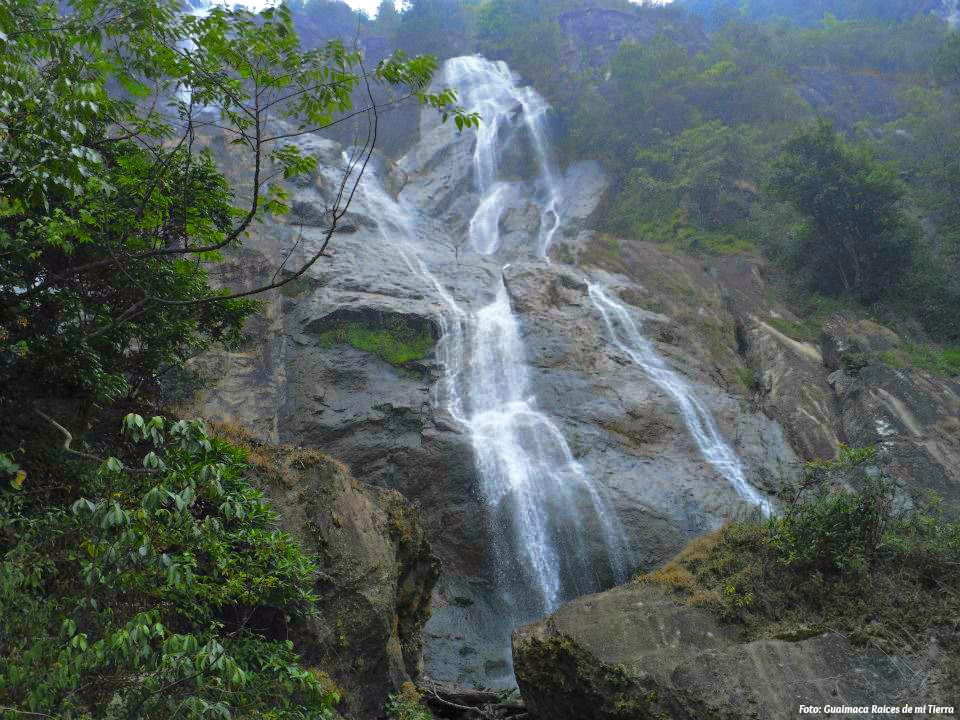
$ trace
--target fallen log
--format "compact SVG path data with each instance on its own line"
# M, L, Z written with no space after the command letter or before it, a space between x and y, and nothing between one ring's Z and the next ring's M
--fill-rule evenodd
M462 686L425 677L421 679L418 688L424 702L437 717L446 720L524 720L528 717L524 703L509 698L509 693L487 689Z

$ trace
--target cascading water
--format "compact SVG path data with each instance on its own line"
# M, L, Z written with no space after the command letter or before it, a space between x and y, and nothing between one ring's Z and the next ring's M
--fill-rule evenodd
M515 128L514 117L517 112L528 132L538 171L536 194L541 218L536 254L545 256L559 224L558 207L559 193L549 156L545 120L549 105L531 87L521 87L505 63L489 61L479 56L463 56L446 61L444 76L447 84L457 90L461 104L470 111L480 113L483 123L478 131L474 157L476 179L481 198L478 208L470 224L471 248L482 254L491 254L499 248L499 222L502 212L517 195L521 185L504 181L497 177L503 130Z
M689 388L677 374L669 368L642 333L627 309L607 292L595 284L591 284L588 289L591 300L602 316L613 342L659 386L664 389L672 396L691 435L705 459L727 479L742 498L759 508L765 514L770 513L770 506L746 480L740 460L721 436L710 414L692 394Z
M624 531L600 490L573 455L559 426L538 408L531 384L520 328L502 277L492 289L496 300L479 310L457 302L439 277L441 268L427 268L428 249L420 243L415 209L390 197L372 177L363 177L359 190L383 236L435 301L434 318L441 332L436 354L444 372L433 399L471 439L488 536L498 606L494 621L497 634L553 610L563 601L625 579L630 568ZM506 208L533 201L541 216L534 254L544 259L559 225L560 193L550 162L545 119L548 106L531 88L522 88L504 64L466 56L446 62L445 82L458 91L462 104L483 117L474 152L474 172L480 197L469 225L469 246L479 254L522 252L520 248L502 247L499 226ZM644 339L627 310L595 284L588 290L616 344L672 396L703 455L746 499L766 511L767 504L746 481L739 460L720 435L710 415ZM505 177L502 153L516 150L524 142L535 161L535 177ZM509 635L498 634L502 657L509 674Z
M600 584L585 525L593 521L607 553L604 576L619 581L626 576L625 543L618 520L574 457L561 431L537 406L531 391L519 328L504 285L497 289L496 301L478 312L470 326L469 419L499 585L521 620L553 609L563 600L598 588ZM505 64L469 56L451 59L445 66L445 81L456 90L463 105L483 117L474 152L475 175L481 198L469 226L471 247L482 255L500 250L499 222L504 209L525 190L540 210L540 226L535 253L544 258L559 223L559 193L549 156L545 120L548 105L532 88L520 86ZM506 134L513 143L519 130L525 130L538 170L534 184L502 181L499 167Z
M472 368L470 389L471 407L470 425L482 484L483 499L489 515L492 546L495 552L499 586L513 595L510 603L526 616L552 610L563 600L598 588L597 571L587 550L583 516L592 512L605 542L614 579L623 581L626 573L622 531L593 484L573 456L560 430L547 416L537 410L530 388L518 323L512 311L505 287L500 288L495 302L479 311L471 345Z
M417 247L417 231L412 209L393 200L371 177L363 177L360 190L385 240L391 243L411 272L430 288L437 302L435 317L442 333L437 354L445 372L435 398L472 439L481 486L480 490L487 517L496 583L506 605L514 612L511 623L524 621L555 609L563 600L598 589L606 582L626 579L625 541L619 523L588 476L572 454L558 426L537 409L531 390L518 325L502 283L494 302L473 315L463 310L420 258ZM598 535L605 551L605 567L598 567L588 544L591 535Z
M945 10L945 19L952 28L957 28L958 24L960 24L960 2L957 0L944 0Z
M185 0L183 12L189 15L201 18L206 17L214 6L218 6L230 8L241 8L253 12L258 12L273 4L275 0ZM191 89L187 87L181 87L176 91L177 99L185 105L190 105L191 99ZM194 50L195 46L192 40L185 40L180 43L179 49L189 52ZM211 109L204 107L197 110L204 111Z

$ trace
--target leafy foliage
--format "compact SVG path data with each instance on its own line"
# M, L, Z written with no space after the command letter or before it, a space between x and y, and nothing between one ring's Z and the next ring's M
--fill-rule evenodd
M0 705L48 715L81 717L326 718L337 698L322 675L302 665L287 638L310 615L315 566L290 537L273 528L274 516L260 494L244 480L245 463L241 450L208 436L201 421L176 421L127 415L123 434L140 449L140 467L127 467L116 457L107 458L96 473L69 466L65 476L73 490L58 503L35 509L24 492L0 494L0 610Z
M815 287L828 294L855 293L865 302L873 302L910 267L917 231L903 212L902 205L906 192L894 168L878 160L868 146L849 146L827 121L821 119L815 126L801 129L790 140L774 165L768 188L774 197L792 203L809 221L808 232L798 248L797 265L810 270Z
M433 720L433 714L421 704L420 695L410 683L405 683L400 692L391 695L385 705L384 709L388 720Z
M928 10L929 5L921 0L844 0L840 2L833 0L813 0L803 3L797 3L790 0L754 0L744 3L739 0L677 0L678 5L709 18L729 19L741 16L754 22L786 21L798 25L807 25L821 22L825 15L834 14L842 20L870 21L874 20L891 21L901 20Z
M179 244L188 239L203 244L218 244L230 227L232 209L227 185L207 154L192 157L180 150L168 159L167 172L157 179L150 157L130 142L110 145L101 155L105 166L96 175L112 189L89 187L81 197L63 197L49 214L18 213L9 215L0 227L0 242L5 241L7 250L0 259L4 281L0 288L6 310L2 318L5 329L0 359L0 377L6 385L18 378L29 385L102 402L123 398L164 366L179 364L217 340L233 346L239 341L242 321L257 307L247 299L210 302L221 294L211 286L207 265L157 253L157 249ZM118 270L111 257L143 255ZM139 198L140 189L154 184L149 198ZM185 192L196 198L189 206L182 205ZM77 266L92 266L80 274L69 270Z
M637 166L630 175L630 191L620 195L621 202L628 199L630 194L637 193L647 196L659 196L666 201L662 213L679 207L685 216L701 228L712 229L727 227L748 215L750 197L756 190L749 178L756 177L756 162L750 148L751 132L750 127L730 128L716 120L684 131L675 138L663 137L661 145L655 149L638 149L636 157Z

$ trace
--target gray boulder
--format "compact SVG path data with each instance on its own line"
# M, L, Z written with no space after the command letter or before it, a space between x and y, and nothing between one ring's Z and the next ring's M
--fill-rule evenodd
M910 682L896 658L854 647L840 635L828 634L796 642L769 639L739 644L730 629L720 625L704 611L675 604L662 589L650 585L630 584L600 594L579 598L541 621L520 628L513 636L514 662L519 689L534 720L743 720L747 719L786 720L797 717L800 705L894 705Z

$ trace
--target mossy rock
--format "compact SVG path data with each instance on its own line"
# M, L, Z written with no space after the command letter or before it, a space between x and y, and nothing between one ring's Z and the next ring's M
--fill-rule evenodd
M392 365L403 366L411 362L425 358L433 349L435 341L431 333L425 329L418 329L403 320L397 318L380 327L368 323L358 322L343 322L321 334L319 338L319 344L324 347L346 344L358 350L371 353Z

